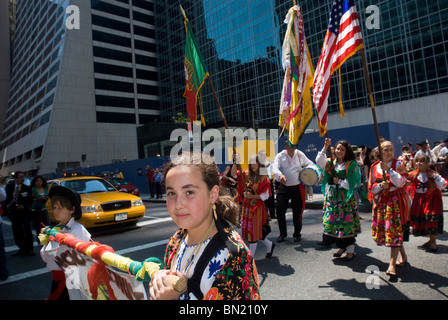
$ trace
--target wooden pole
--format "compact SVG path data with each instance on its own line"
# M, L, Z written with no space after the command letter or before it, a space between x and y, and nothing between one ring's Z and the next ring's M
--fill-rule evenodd
M377 142L379 150L379 157L382 162L382 156L382 149L380 143L380 138L379 129L376 116L375 106L373 98L373 95L371 87L370 79L368 71L366 59L364 50L363 48L359 50L362 58L362 62L364 71L365 78L368 91L370 104L372 113L376 135Z
M227 134L228 132L228 125L222 108L215 90L212 82L209 75L208 80L211 89L217 105L221 115ZM239 164L236 165L240 167L241 180L242 179L244 189L247 193L248 189L248 188L246 184L246 180L243 174L243 170ZM236 147L233 143L233 141L231 141L233 149L233 154L236 155ZM232 139L231 135L230 137L229 135L229 139Z
M377 121L374 101L373 96L370 79L367 65L364 48L361 48L360 51L364 71L365 79L368 91L370 104L373 118L376 137L378 147L379 157L380 161L383 161L383 156L382 149L380 141L380 136L379 129ZM386 175L384 171L383 174L383 180L386 181Z

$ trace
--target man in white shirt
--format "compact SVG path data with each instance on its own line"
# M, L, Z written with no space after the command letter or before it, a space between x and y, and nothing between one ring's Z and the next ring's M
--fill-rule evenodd
M433 151L429 148L428 144L425 140L421 142L416 145L420 146L420 150L416 152L414 158L415 158L419 155L425 155L429 157L430 161L430 165L435 165L436 161L437 163L437 158Z
M276 155L272 169L276 181L280 182L277 198L277 208L276 210L280 234L276 242L283 242L287 236L287 230L285 214L288 208L288 204L290 199L293 213L293 218L294 229L293 238L295 243L301 240L302 218L303 211L305 207L305 186L299 181L299 172L305 167L314 163L307 158L305 154L298 150L291 148L288 141L286 141L284 150Z

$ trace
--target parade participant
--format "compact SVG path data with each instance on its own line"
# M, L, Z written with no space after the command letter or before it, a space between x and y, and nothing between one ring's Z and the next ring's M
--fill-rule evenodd
M394 158L394 145L389 141L385 141L381 143L383 161L378 161L372 165L369 180L369 200L373 203L372 230L372 236L377 245L383 245L391 248L391 252L389 266L386 272L390 277L391 282L396 280L396 266L404 264L407 259L406 253L403 244L404 241L408 241L409 233L409 222L410 218L409 209L409 198L405 190L407 172L403 163ZM397 262L399 252L402 260Z
M436 172L430 169L430 159L424 155L418 155L415 159L416 170L408 174L408 180L410 184L412 201L411 212L411 218L412 234L415 236L429 236L429 241L420 247L427 248L433 252L437 252L436 235L443 232L443 205L441 192L448 184L446 180Z
M335 159L326 159L325 152L319 152L316 158L316 162L319 167L324 170L324 177L322 183L322 192L324 196L323 219L323 243L327 245L335 243L339 249L333 256L339 258L346 253L342 260L349 261L355 257L355 249L356 235L361 232L360 222L357 202L354 194L361 182L361 176L359 167L356 161L354 152L349 142L345 141L339 141L335 146ZM331 139L326 138L323 150L327 150L331 143Z
M270 218L272 219L276 219L276 209L274 191L275 190L273 177L272 170L273 163L267 160L267 155L265 150L260 150L258 153L258 158L259 156L260 163L264 164L264 170L261 171L266 171L267 176L270 182L271 195L268 199L264 201L265 203L266 209L268 210Z
M312 161L308 159L304 153L291 147L286 140L284 150L276 155L272 169L276 180L280 183L277 196L277 216L280 234L276 242L283 242L287 236L287 232L286 219L285 215L288 208L289 199L291 202L293 217L294 230L293 237L295 243L301 240L302 216L305 207L305 186L299 181L299 172L305 167L309 165L313 165Z
M172 219L180 228L170 240L167 246L164 263L164 269L155 273L151 280L149 293L152 299L168 300L175 299L204 299L208 300L223 299L259 299L259 286L257 270L252 255L237 232L229 224L236 224L239 211L239 206L231 196L219 194L219 172L216 165L199 154L180 156L168 165L164 171L164 179L166 184L167 208ZM173 289L167 274L175 274L187 280L186 290L182 294Z
M414 170L415 164L414 157L413 157L411 152L410 151L409 145L405 145L403 146L402 147L402 153L399 157L398 160L404 163L406 170L409 172Z
M62 233L70 233L78 239L82 241L90 241L91 235L82 225L75 221L81 219L82 213L80 204L81 199L78 193L68 188L61 186L52 186L48 195L50 198L52 211L55 219L58 223L58 227ZM65 253L69 248L51 240L49 243L42 247L40 253L42 260L46 263L46 267L52 274L52 279L51 292L47 300L69 300L69 295L65 283L65 277L64 273L54 257ZM41 233L44 232L42 228Z
M225 192L229 194L234 197L238 196L237 195L237 174L236 176L237 169L237 165L236 160L237 154L232 155L232 164L226 167L225 171L221 174L220 181L220 186L223 190Z
M32 212L32 220L33 226L36 231L36 236L38 236L43 225L44 226L48 226L50 223L50 221L46 205L48 198L47 194L48 190L47 181L41 176L36 176L32 181L30 185L32 192L33 197Z
M31 208L33 200L31 188L24 184L25 176L23 172L14 172L14 179L15 183L8 183L5 188L7 198L5 202L7 209L7 214L11 221L14 239L17 246L19 247L19 251L12 256L25 255L34 256L33 247L33 238L31 228Z
M258 241L261 241L265 244L267 252L266 258L271 258L275 245L265 237L271 230L268 215L264 201L268 199L272 194L270 187L270 182L267 175L263 174L264 164L260 164L260 158L256 155L249 157L249 167L248 171L241 171L247 186L246 191L243 186L243 180L240 173L238 176L238 192L243 195L243 199L241 215L241 227L243 239L249 242L249 248L253 256L255 256Z
M437 157L433 151L430 147L428 142L427 141L423 141L417 144L420 148L415 154L414 158L420 155L425 155L429 157L431 166L434 166L437 161Z

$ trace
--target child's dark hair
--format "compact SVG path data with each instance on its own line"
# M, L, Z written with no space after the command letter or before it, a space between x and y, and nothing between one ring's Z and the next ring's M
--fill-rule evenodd
M166 181L166 177L169 171L174 168L182 165L195 167L201 172L202 178L210 192L214 186L219 186L219 180L220 176L218 168L211 158L202 154L194 154L190 155L186 154L179 157L167 165L167 166L164 170L163 175L164 181ZM238 225L239 206L231 196L223 194L220 189L219 196L215 203L217 215L222 218L228 221L234 225Z
M74 210L74 205L69 198L63 196L57 195L55 195L51 197L51 202L52 206L54 203L60 202L59 203L62 207L67 209L70 210Z

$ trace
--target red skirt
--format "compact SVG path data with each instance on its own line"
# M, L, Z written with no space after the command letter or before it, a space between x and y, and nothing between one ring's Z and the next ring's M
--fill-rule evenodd
M443 204L440 190L436 190L428 194L423 194L415 193L412 203L411 210L411 218L412 234L415 236L420 236L435 235L443 232Z
M261 200L255 200L253 204L252 199L245 198L243 202L242 208L241 219L241 223L242 237L246 240L251 243L259 241L264 239L266 235L263 232L263 226L268 222L268 216L266 208L264 202Z

